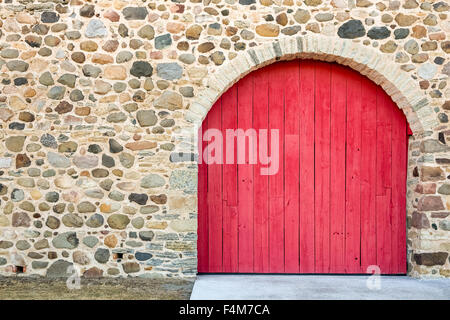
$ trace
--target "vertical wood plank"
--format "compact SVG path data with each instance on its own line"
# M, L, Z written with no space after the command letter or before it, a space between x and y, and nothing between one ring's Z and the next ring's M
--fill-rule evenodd
M277 173L269 176L269 264L270 272L277 273L284 272L284 169L283 148L284 134L283 130L284 122L284 96L285 80L282 68L276 65L269 66L271 74L271 80L269 84L269 133L273 130L279 130L279 137L280 141L277 144L276 148L279 155L279 169ZM272 149L273 145L269 139L269 149Z
M389 98L383 90L379 87L377 91L377 171L376 194L377 199L376 203L377 221L377 263L381 270L381 273L386 274L390 273L391 223L391 161L391 130L392 110L389 104Z
M347 85L346 72L345 68L336 64L332 66L331 85L331 139L330 143L331 155L331 165L330 205L330 273L345 273L345 190L346 144L346 90Z
M224 138L224 153L223 176L223 272L233 273L238 271L238 193L236 153L237 153L236 140L235 138L230 146L230 141L226 140L226 131L230 129L235 130L237 126L237 85L233 85L222 97L222 134ZM230 147L234 160L230 163L226 163L227 151Z
M258 154L258 162L254 169L254 259L254 272L261 273L269 273L269 242L268 215L269 211L268 204L268 175L261 175L261 169L267 165L261 165L260 158ZM261 69L254 72L254 100L253 123L255 129L259 132L260 129L268 130L268 88L270 79L269 74L265 69ZM268 140L265 145L267 152L269 149ZM259 140L258 151L259 152L262 146Z
M208 223L209 245L209 272L222 272L223 261L222 260L222 189L222 164L213 163L215 164L208 163L208 191L207 195L208 199ZM222 99L219 99L210 111L208 119L208 130L214 129L221 130L222 104ZM213 157L216 156L218 152L222 152L222 150L215 150Z
M197 242L198 252L198 272L209 272L209 259L208 255L209 251L208 230L208 205L207 198L208 176L208 166L203 157L201 162L198 166L198 238ZM203 133L208 129L208 119L206 118L203 122L201 128L199 128L198 143L199 153L199 157L203 155L203 151L206 146L206 142L203 141Z
M330 95L331 65L323 62L316 62L315 95L315 198L315 261L315 273L328 273L330 265L330 155Z
M238 217L238 235L239 259L238 264L239 272L253 272L253 165L249 164L249 158L248 156L249 144L247 139L246 148L245 164L238 164ZM253 108L253 75L250 74L238 82L238 128L245 130L253 128L252 120Z
M361 164L361 76L353 72L349 72L347 78L347 142L346 179L346 237L345 241L346 251L346 273L357 273L361 272L360 261L360 188Z
M313 273L315 268L314 226L314 132L314 91L315 77L314 62L308 60L304 61L300 61L300 75L299 79L300 93L300 273Z
M376 265L376 200L375 196L376 178L377 173L376 166L376 156L377 152L376 145L376 127L377 109L376 105L377 97L377 85L366 78L362 78L362 96L363 96L361 113L362 121L362 126L361 137L362 141L361 150L361 240L361 272L366 273L368 266Z
M285 273L299 273L299 164L299 153L300 147L299 142L299 120L300 116L299 109L299 61L285 62L283 70L285 74L285 110L284 115L285 129L284 150L285 186L284 184L285 200L285 226L284 231L285 245Z
M391 234L391 273L406 273L406 244L405 240L406 228L406 203L405 199L406 191L407 148L407 123L404 114L395 104L390 98L389 104L392 110L392 173L392 225Z

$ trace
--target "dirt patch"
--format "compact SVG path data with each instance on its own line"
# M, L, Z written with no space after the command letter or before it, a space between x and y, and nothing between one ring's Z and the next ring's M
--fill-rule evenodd
M80 289L68 289L65 279L34 278L26 277L0 277L0 300L35 300L39 299L48 300L176 300L189 299L193 288L194 280L190 280L170 278L154 279L132 278L107 278L81 279Z

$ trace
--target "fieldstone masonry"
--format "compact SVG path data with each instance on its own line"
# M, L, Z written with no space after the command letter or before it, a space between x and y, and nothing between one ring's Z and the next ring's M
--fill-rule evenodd
M359 71L384 88L406 115L414 135L410 138L407 201L408 272L412 276L450 276L450 129L448 117L450 112L450 40L449 3L445 1L295 0L91 0L0 0L0 275L41 275L51 277L67 276L68 267L73 266L85 277L107 276L188 277L196 275L197 176L196 133L199 126L216 99L230 86L251 71L278 60L308 58L339 62Z

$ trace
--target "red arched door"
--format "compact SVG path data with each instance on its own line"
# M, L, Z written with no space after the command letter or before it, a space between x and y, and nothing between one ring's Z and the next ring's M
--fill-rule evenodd
M381 88L363 76L348 68L337 64L304 60L276 63L249 74L232 87L214 104L202 125L199 147L203 161L199 162L198 215L198 272L229 273L366 273L369 266L379 266L381 274L397 274L406 272L406 212L405 207L407 156L407 122L402 112Z

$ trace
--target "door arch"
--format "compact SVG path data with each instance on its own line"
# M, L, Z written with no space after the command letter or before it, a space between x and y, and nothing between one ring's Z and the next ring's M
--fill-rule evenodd
M383 89L355 71L338 64L306 60L295 60L287 62L279 62L250 73L225 92L211 109L203 123L200 136L212 139L199 144L200 160L198 186L198 272L281 273L365 273L368 266L378 265L382 274L406 273L406 214L407 124L405 116ZM254 165L246 156L244 164L237 164L238 146L227 148L227 129L254 129L257 134L253 137L259 151L264 144L271 151L272 130L279 130L279 165L274 175L261 175L263 164L259 161ZM210 164L220 148L211 152L211 143L219 139L207 129L214 129L222 135L222 162ZM263 130L268 130L269 141L260 143ZM226 155L234 150L233 163L227 163Z

